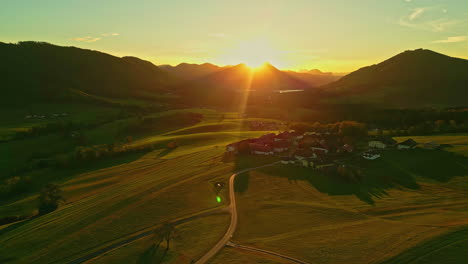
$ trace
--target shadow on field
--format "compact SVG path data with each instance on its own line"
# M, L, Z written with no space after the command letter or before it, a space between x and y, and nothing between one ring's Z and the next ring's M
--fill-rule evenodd
M163 157L169 154L175 150L177 148L166 148L165 150L161 151L158 155L158 157Z
M468 233L468 227L461 227L463 228L433 238L415 246L381 263L382 264L387 264L398 263L402 264L407 263L416 263L414 264L422 263L427 264L434 263L432 264L445 263L466 263L468 240L467 241Z
M272 176L287 178L291 181L306 181L319 191L331 195L354 195L362 201L372 205L376 204L374 200L388 195L387 189L410 189L415 190L421 188L417 182L426 179L434 180L440 182L446 182L457 176L468 176L468 158L447 151L437 150L414 149L405 151L389 150L384 151L381 159L370 161L357 157L353 165L359 168L359 177L352 180L334 172L325 174L314 170L293 165L281 165L263 168L258 170ZM236 177L235 187L237 192L243 193L248 190L250 174L242 174ZM262 160L266 157L250 156L235 159L236 167L245 169L245 164L255 164L255 159Z
M277 157L267 156L260 156L245 154L246 155L226 156L222 159L226 162L234 162L233 172L237 172L241 171L245 169L252 168L276 162L278 159ZM235 179L234 186L234 191L241 194L244 193L248 190L250 177L250 170L249 171L239 174Z
M74 166L58 168L53 167L49 168L39 169L29 173L21 174L15 176L22 177L26 177L28 180L26 185L19 188L13 192L8 193L5 195L0 195L0 206L11 203L20 199L25 198L34 193L38 192L49 183L62 183L80 174L111 167L135 161L139 159L149 152L147 151L131 153L106 159L90 162L83 163L78 166Z

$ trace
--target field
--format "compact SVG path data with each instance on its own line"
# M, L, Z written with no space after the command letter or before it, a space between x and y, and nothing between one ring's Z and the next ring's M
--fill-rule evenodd
M95 252L120 243L140 234L157 231L163 222L174 222L175 228L171 249L165 258L165 262L177 263L181 261L188 262L197 258L221 237L229 222L229 215L222 209L226 203L223 190L221 203L217 203L214 188L214 182L226 182L231 173L239 167L241 163L223 162L224 146L228 143L244 138L262 135L265 131L238 131L239 124L235 128L229 127L223 131L211 131L188 134L177 132L137 138L127 146L134 147L177 141L180 146L175 149L161 149L143 153L129 154L121 157L95 162L85 168L73 169L43 169L28 175L38 184L52 181L59 182L67 202L58 210L49 214L0 227L0 263L63 263L81 259ZM98 263L109 263L135 259L159 258L162 251L154 252L155 235L146 235L140 239L133 241L127 245L119 246L92 260ZM31 194L12 201L3 201L0 205L0 217L15 215L34 215L37 207L36 194ZM191 129L198 129L206 123L209 127L217 120L222 127L224 123L241 122L237 119L222 121L219 113L196 109L187 111L200 111L206 114L204 120ZM4 143L16 147L18 153L32 146L19 146L28 142L46 145L48 140L41 137ZM52 152L61 151L62 146L57 145L47 150Z
M161 126L137 136L130 142L121 143L127 148L134 149L150 146L158 146L144 151L136 152L96 161L79 168L44 168L26 174L32 179L30 185L40 186L48 182L59 183L67 200L57 211L0 227L0 263L79 263L86 260L90 263L150 263L159 261L163 254L164 243L157 249L158 233L164 223L172 223L174 230L170 248L162 263L188 263L200 257L220 239L229 225L229 215L224 208L228 202L225 188L220 192L221 202L216 202L215 182L226 182L232 173L241 169L275 161L275 158L261 158L249 156L228 160L224 157L224 146L231 142L276 131L250 131L245 121L276 121L263 119L241 119L237 113L222 113L206 109L185 109L149 114L145 117L158 117L180 113L201 113L204 117L199 123L186 126ZM434 151L419 149L408 151L387 150L379 161L361 161L359 165L366 168L360 182L352 182L332 176L325 176L304 168L279 165L239 175L235 183L238 203L239 223L233 238L234 242L280 253L312 263L432 263L445 263L448 253L453 264L463 259L467 238L466 227L468 223L468 159L451 151L468 140L466 135L445 135L433 137L412 137L419 142L432 141L455 146L447 151ZM1 153L15 153L11 156L1 155L12 168L27 161L23 151L33 149L46 157L73 150L74 145L58 135L53 134L2 143ZM278 258L233 248L225 248L209 263L284 263ZM16 215L35 215L37 206L37 191L30 191L17 198L0 202L0 217ZM91 144L109 144L118 136L120 128L140 117L125 117L90 129L87 134ZM177 142L178 147L172 149L166 147L168 142Z
M431 142L435 142L439 144L447 144L452 145L445 150L468 156L468 134L446 134L448 135L425 136L420 136L412 137L416 142L421 143ZM400 142L411 137L397 137L396 140Z
M409 152L392 151L384 153L383 158L369 165L361 182L357 184L348 182L341 179L317 174L306 169L281 165L252 172L247 175L247 189L238 193L239 225L233 239L235 243L272 251L313 263L411 263L462 263L466 257L466 249L468 217L468 163L466 159L447 152L428 152L421 149ZM276 263L266 256L227 247L212 263L237 263L237 259L249 259L251 263Z

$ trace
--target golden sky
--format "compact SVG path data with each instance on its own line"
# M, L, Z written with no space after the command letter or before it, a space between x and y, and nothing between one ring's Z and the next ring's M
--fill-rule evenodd
M119 56L135 56L149 60L156 64L200 63L209 62L221 65L244 63L255 66L267 61L282 69L319 69L324 71L347 72L381 61L408 49L426 48L452 56L468 58L468 0L361 0L357 1L343 0L248 0L227 1L221 0L175 0L171 1L153 0L41 0L3 1L0 13L0 41L11 42L26 40L45 41L59 45L74 46L102 51Z

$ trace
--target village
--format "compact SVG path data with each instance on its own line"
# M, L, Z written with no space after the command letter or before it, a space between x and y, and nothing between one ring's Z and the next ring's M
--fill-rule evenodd
M281 163L305 167L321 171L325 171L338 168L339 166L354 165L345 162L357 157L362 159L372 161L380 158L386 149L397 149L402 151L416 148L419 144L411 138L399 143L390 137L382 136L375 136L367 137L363 142L359 142L355 144L344 143L343 136L336 133L324 132L326 133L309 132L301 133L293 131L286 131L278 134L272 133L266 134L258 138L247 139L232 143L226 146L226 153L230 155L247 154L265 156L276 156L281 158ZM434 142L429 142L421 146L426 149L437 149L441 146Z

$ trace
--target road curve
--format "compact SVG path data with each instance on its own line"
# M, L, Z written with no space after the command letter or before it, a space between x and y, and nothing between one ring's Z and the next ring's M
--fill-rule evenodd
M280 162L273 163L257 167L245 169L232 174L229 180L229 188L230 206L229 204L231 215L231 220L230 225L224 236L218 241L216 245L212 248L203 256L194 264L204 264L210 259L214 256L230 241L237 226L237 218L238 220L237 212L235 196L234 185L234 181L236 176L243 173L253 170L274 165Z

